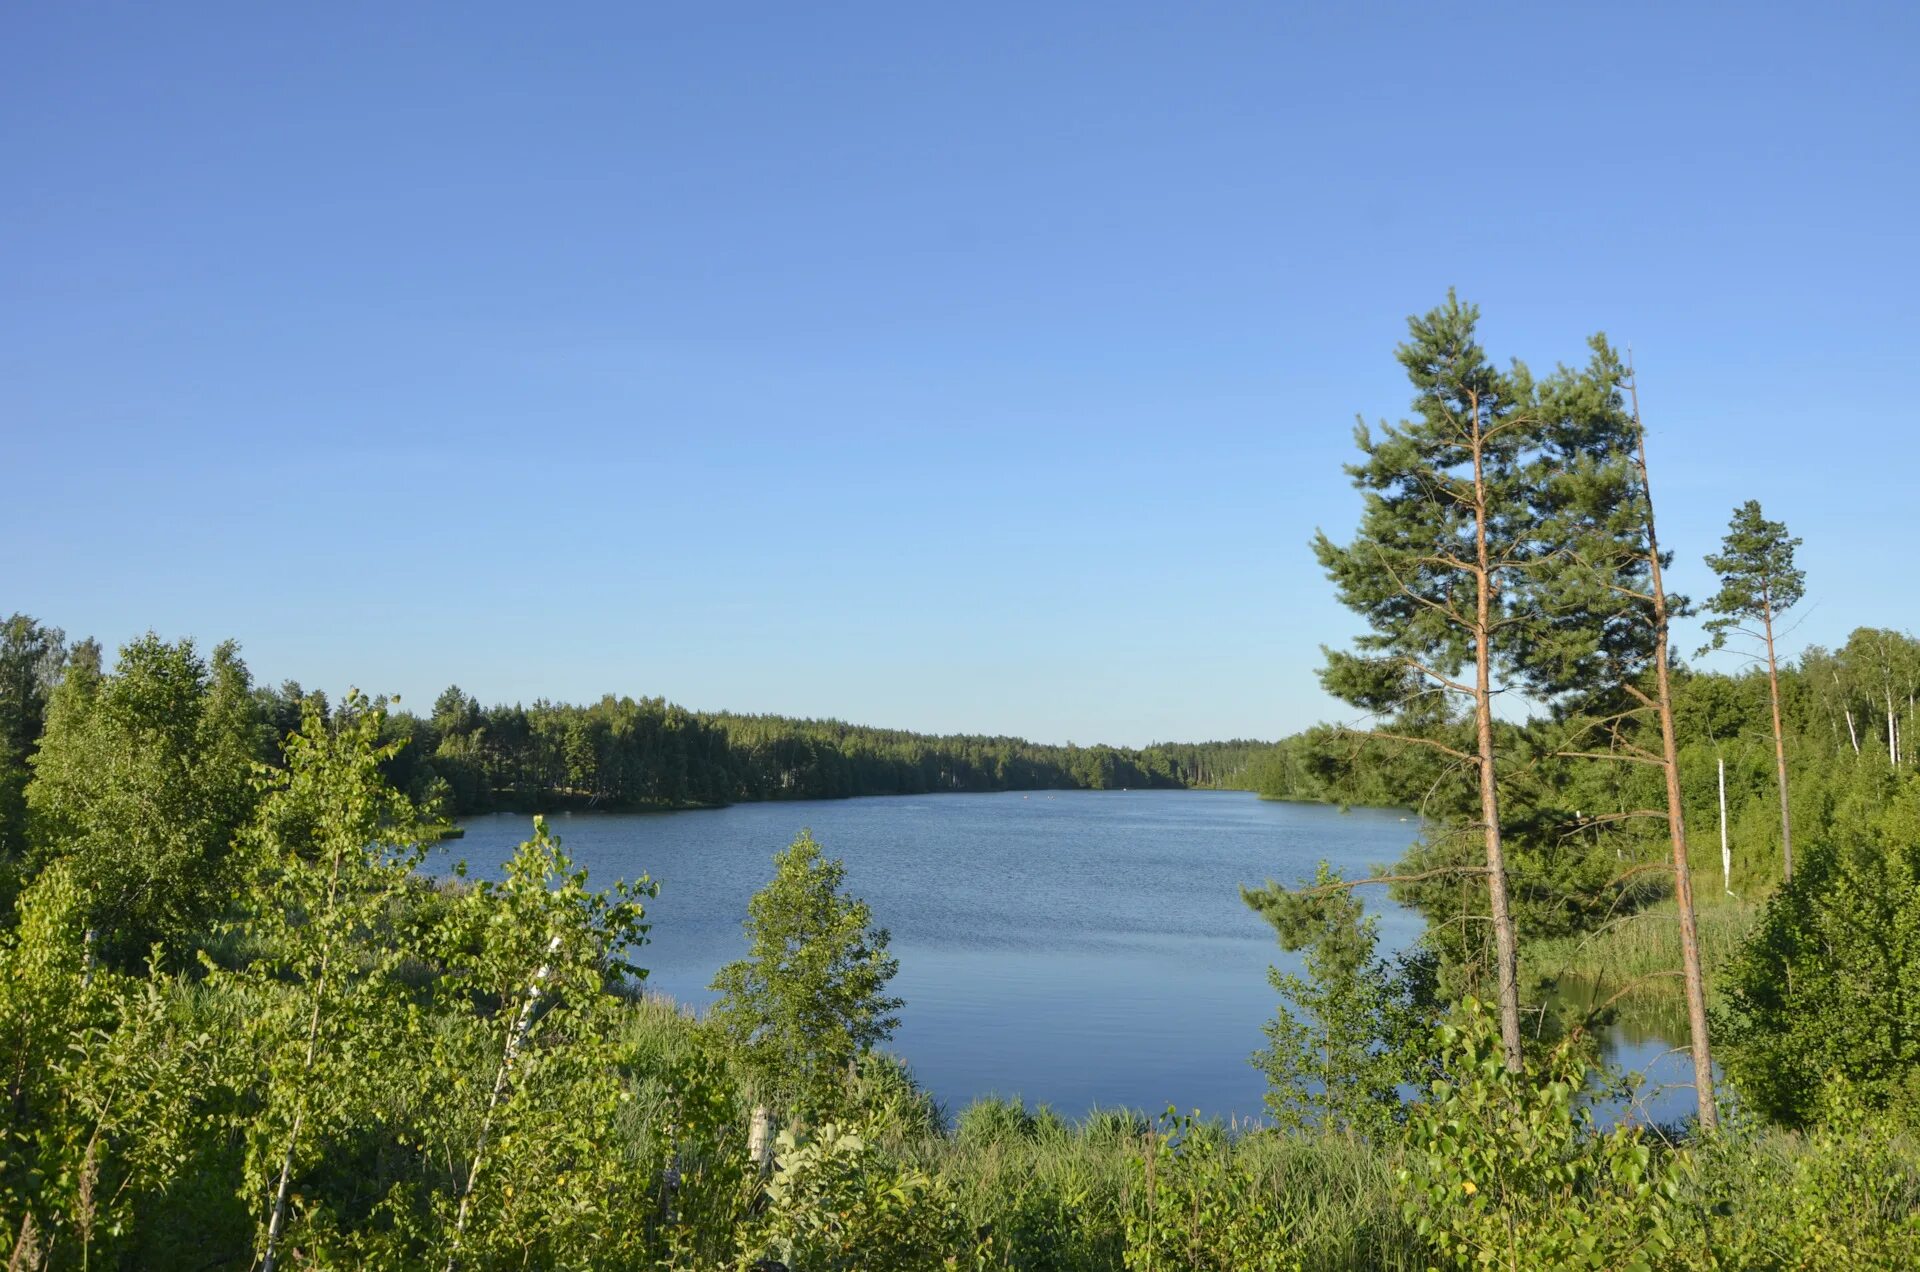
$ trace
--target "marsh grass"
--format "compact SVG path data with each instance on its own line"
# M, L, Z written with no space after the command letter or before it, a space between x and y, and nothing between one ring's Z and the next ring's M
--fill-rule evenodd
M1521 950L1523 978L1558 987L1566 998L1597 1004L1616 997L1621 1005L1656 1005L1682 997L1680 944L1676 908L1670 899L1617 919L1597 931L1526 943ZM1759 915L1759 905L1726 897L1697 909L1696 924L1704 970L1711 996L1722 969L1728 965Z
M916 1165L946 1182L971 1226L994 1234L993 1266L1073 1271L1120 1268L1124 1260L1126 1215L1137 1205L1156 1124L1128 1110L1098 1110L1072 1123L1045 1109L1025 1109L1017 1102L982 1100L961 1111L953 1134L920 1140L911 1150ZM1428 1254L1400 1213L1394 1190L1395 1154L1353 1138L1234 1128L1210 1121L1193 1128L1199 1151L1214 1154L1250 1174L1289 1230L1296 1254L1309 1270L1425 1268Z
M1142 1110L1103 1107L1071 1119L1048 1106L989 1097L972 1102L951 1116L914 1083L904 1063L878 1052L864 1061L849 1083L850 1117L891 1157L938 1180L976 1236L984 1238L982 1266L1072 1272L1107 1272L1125 1267L1127 1218L1139 1210L1145 1167L1163 1122ZM1205 1120L1189 1133L1198 1149L1250 1176L1290 1232L1304 1268L1334 1271L1427 1267L1428 1253L1400 1212L1394 1189L1397 1152L1352 1138ZM662 1077L703 1047L698 1017L668 999L644 994L628 1003L625 1039L633 1045L639 1091L635 1132L645 1137L666 1093ZM743 1125L751 1098L741 1089L736 1113Z

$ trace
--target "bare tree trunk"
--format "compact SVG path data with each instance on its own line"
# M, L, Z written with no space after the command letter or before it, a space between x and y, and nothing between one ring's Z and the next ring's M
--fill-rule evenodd
M304 1107L296 1112L277 1182L275 1201L271 1214L264 1255L261 1264L262 1272L274 1272L277 1258L277 1247L283 1228L290 1183L290 1177L295 1145L304 1117Z
M1486 530L1487 512L1478 401L1473 403L1472 443L1474 468L1476 560L1475 667L1475 707L1480 796L1484 832L1490 913L1495 939L1500 1020L1505 1064L1509 1071L1518 1072L1523 1068L1517 965L1517 943L1509 904L1499 812L1492 715L1490 631L1492 624L1493 575L1490 565Z
M772 1130L773 1120L771 1111L766 1105L755 1105L750 1112L748 1146L750 1162L757 1174L764 1175L772 1167Z
M1639 472L1647 508L1648 556L1653 597L1657 710L1661 729L1668 814L1683 967L1700 1126L1710 1134L1718 1129L1702 965L1700 958L1693 891L1686 840L1669 667L1669 618L1646 455L1645 431L1640 421L1636 381L1632 389Z
M1792 856L1788 777L1785 753L1778 674L1770 596L1762 607L1769 676L1773 737L1776 755L1777 778L1783 840L1784 878L1790 882L1792 875Z

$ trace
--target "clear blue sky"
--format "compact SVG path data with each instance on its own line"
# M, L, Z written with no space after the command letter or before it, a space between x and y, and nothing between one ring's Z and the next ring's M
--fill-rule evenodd
M1689 6L701 5L9 5L0 25L0 403L8 491L0 506L0 603L114 645L141 631L239 641L259 678L399 692L420 708L451 680L489 701L657 693L685 703L1086 742L1281 734L1335 711L1316 686L1317 646L1352 634L1305 546L1316 525L1347 534L1359 506L1342 473L1355 414L1398 417L1408 394L1390 355L1406 318L1456 287L1483 306L1489 350L1549 368L1599 328L1637 351L1666 537L1693 592L1734 503L1755 496L1804 537L1811 598L1794 642L1837 643L1853 625L1920 626L1912 521L1920 452L1912 388L1920 339L1920 24L1914 6Z

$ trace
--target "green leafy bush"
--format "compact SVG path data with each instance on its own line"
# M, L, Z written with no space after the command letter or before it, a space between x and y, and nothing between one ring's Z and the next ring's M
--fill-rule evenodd
M1579 1101L1588 1079L1588 1067L1576 1051L1563 1045L1519 1074L1505 1068L1498 1030L1480 1002L1468 999L1436 1033L1435 1048L1443 1073L1409 1109L1401 1181L1406 1215L1439 1258L1456 1267L1617 1269L1626 1272L1689 1266L1680 1248L1690 1223L1679 1202L1690 1170L1687 1159L1655 1145L1636 1126L1600 1131Z
M864 1269L887 1269L891 1272L929 1272L961 1266L959 1252L970 1245L959 1213L945 1189L931 1176L892 1161L855 1130L827 1123L811 1134L783 1131L775 1145L776 1169L768 1186L765 1211L741 1233L740 1266L746 1270L765 1257L777 1258L791 1272L853 1272Z
M845 872L841 861L825 858L818 843L805 831L775 858L775 877L748 902L749 956L722 967L711 986L720 995L713 1010L713 1023L728 1037L762 1097L816 1120L840 1114L848 1078L858 1060L891 1035L901 1001L884 993L899 964L888 953L889 933L874 925L865 902L842 895Z
M1138 1158L1135 1184L1125 1216L1125 1267L1131 1272L1189 1269L1193 1272L1293 1272L1301 1266L1288 1223L1261 1179L1238 1158L1222 1127L1168 1110L1155 1130L1145 1135Z
M1692 1209L1708 1220L1710 1255L1701 1266L1843 1272L1920 1267L1920 1139L1868 1111L1858 1091L1842 1080L1826 1086L1815 1129L1801 1134L1750 1126L1696 1148L1701 1168L1694 1178Z
M1920 996L1910 988L1920 982L1920 787L1884 773L1844 808L1828 839L1802 843L1794 876L1771 897L1729 974L1726 1059L1729 1077L1754 1110L1788 1126L1809 1126L1821 1107L1823 1089L1834 1080L1849 1084L1854 1099L1908 1124L1920 1124Z

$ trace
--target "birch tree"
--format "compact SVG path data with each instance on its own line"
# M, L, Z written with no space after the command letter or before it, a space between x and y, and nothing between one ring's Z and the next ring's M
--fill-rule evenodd
M203 659L190 640L168 643L150 633L123 646L113 672L103 673L94 647L76 648L65 675L47 702L44 734L32 759L34 778L27 790L32 864L40 868L55 860L69 860L93 907L90 918L107 961L138 968L156 940L183 952L232 895L236 873L229 849L254 806L250 778L257 743L248 673L230 641Z
M631 1128L622 1115L632 1096L625 1076L640 1067L631 1044L627 992L647 974L626 960L646 942L644 901L657 891L645 874L596 891L537 817L533 835L505 864L503 881L478 881L459 892L431 939L444 970L435 990L443 1003L472 1004L440 1025L429 1047L433 1084L417 1094L419 1105L440 1115L418 1129L426 1158L456 1162L450 1191L436 1201L435 1225L426 1242L440 1267L632 1265L643 1261L642 1234L624 1217L647 1210L657 1181L632 1162Z
M422 851L417 812L381 773L397 746L379 743L384 710L351 693L331 728L310 703L302 730L286 739L287 769L266 779L264 801L246 842L255 855L251 913L245 917L244 935L260 952L244 969L218 977L257 1004L251 1037L261 1068L256 1091L257 1112L245 1124L244 1196L259 1217L255 1252L261 1272L271 1272L310 1218L294 1202L302 1174L323 1164L334 1138L380 1116L411 1066L405 1051L414 1018L402 970L413 953L393 924Z
M884 992L899 966L888 952L888 930L874 925L866 902L843 894L845 870L840 860L826 858L808 831L775 857L775 877L749 901L745 930L751 946L749 957L723 966L711 983L718 996L711 1019L734 1044L764 1093L788 1101L794 1112L829 1117L840 1102L846 1076L854 1062L891 1036L903 1001Z

